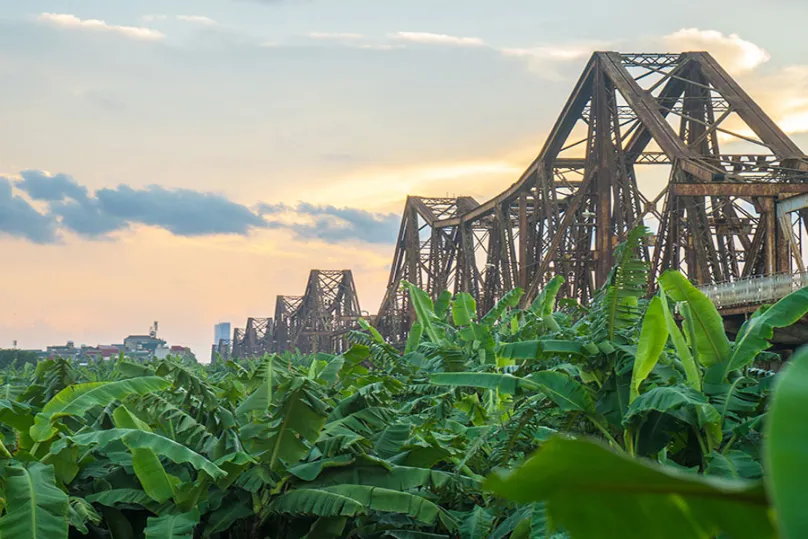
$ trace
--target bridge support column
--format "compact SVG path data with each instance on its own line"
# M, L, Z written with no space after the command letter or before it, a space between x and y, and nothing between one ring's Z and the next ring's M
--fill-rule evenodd
M528 246L528 229L527 206L527 196L523 192L519 197L519 255L518 278L517 286L525 290L528 284L527 280Z
M775 207L773 198L767 197L761 199L763 225L765 226L764 254L765 270L767 274L774 274L777 270L777 247L776 243L777 237L777 232Z
M808 193L790 197L782 197L777 202L777 216L780 236L778 238L778 245L783 244L782 248L786 251L785 257L787 258L788 269L782 270L789 272L793 271L792 259L800 273L805 273L806 270L800 247L800 243L794 233L794 228L792 222L792 213L804 214L805 210L808 206ZM805 222L804 216L802 221Z
M782 222L778 221L776 225L776 236L775 240L777 247L777 273L789 273L793 272L792 257L791 239L788 234L789 231L785 230ZM789 220L788 224L791 224Z

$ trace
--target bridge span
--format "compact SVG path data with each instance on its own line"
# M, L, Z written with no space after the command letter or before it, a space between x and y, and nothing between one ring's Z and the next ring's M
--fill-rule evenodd
M604 282L614 262L613 249L636 226L644 224L656 231L641 253L650 266L652 279L668 268L678 269L715 300L728 320L746 314L762 303L778 299L787 291L806 284L805 241L808 227L808 157L707 52L661 53L595 52L590 58L536 158L515 182L494 198L481 203L469 197L444 198L408 196L394 250L387 289L373 323L390 343L404 342L415 312L400 284L409 280L435 297L443 290L471 292L481 312L490 308L508 289L525 288L528 302L553 275L563 275L566 281L560 295L586 303ZM313 297L288 320L298 344L316 338L317 348L333 341L325 333L343 331L353 318L324 308L329 299ZM285 337L273 342L289 343Z

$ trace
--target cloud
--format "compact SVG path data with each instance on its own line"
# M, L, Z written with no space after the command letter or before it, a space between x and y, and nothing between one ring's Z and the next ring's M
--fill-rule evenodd
M301 36L307 39L336 45L342 47L357 49L380 50L386 51L406 47L401 43L392 43L382 40L374 40L362 34L346 32L310 32ZM276 47L283 46L285 43L269 42L262 44L267 47Z
M553 61L569 61L587 57L592 54L593 47L589 44L582 44L565 47L561 46L541 46L530 48L504 48L499 51L508 56L525 57L535 59Z
M129 38L150 41L158 41L164 39L165 35L159 31L143 27L139 27L115 25L111 25L102 20L94 19L83 19L71 14L43 13L37 17L40 21L60 27L71 29L79 29L115 33Z
M90 197L87 188L78 184L71 176L64 174L50 175L43 171L27 170L20 173L22 180L16 183L16 187L25 192L31 199L48 202L51 218L59 221L61 227L88 238L99 239L106 237L111 232L127 228L128 224L125 220L104 211L96 198Z
M56 221L52 216L40 213L24 199L12 193L12 182L8 178L0 177L0 234L8 235L14 237L23 238L38 244L55 243L58 239L56 232Z
M37 200L52 202L62 201L67 198L77 200L85 200L88 196L86 187L79 185L70 175L62 174L50 175L44 171L32 170L20 171L21 180L15 185L27 193L32 199Z
M726 70L732 73L741 73L753 70L770 59L770 55L766 50L751 42L744 40L737 34L726 35L716 30L703 30L696 28L684 28L662 38L662 42L668 47L681 51L708 50Z
M484 40L476 37L461 37L449 35L423 32L396 32L387 36L392 39L431 45L468 46L478 47L485 46Z
M130 222L161 227L179 236L197 236L215 234L233 234L246 235L251 228L262 227L266 224L263 219L244 206L231 201L220 195L184 189L168 190L158 186L152 186L138 190L122 184L114 189L99 189L95 194L101 210L105 213Z
M403 47L405 45L382 42L372 40L362 34L345 32L310 32L302 36L308 39L337 44L338 46L357 49L386 50L390 50ZM264 43L265 46L275 47L283 45L278 43Z
M196 15L179 15L175 18L180 21L203 25L206 26L215 26L219 23L213 19L206 16Z
M768 115L775 121L782 130L788 134L808 133L808 87L808 65L793 65L762 76L754 72L744 77L743 86Z
M376 214L358 209L315 205L303 202L294 207L283 204L259 204L254 210L218 194L184 189L167 189L154 185L139 189L125 185L97 190L93 193L66 174L50 174L43 171L25 170L16 178L0 177L0 232L26 238L37 243L52 243L58 241L58 229L65 230L89 239L100 240L114 240L112 233L127 229L136 224L162 228L177 236L192 237L219 235L246 235L255 229L267 228L293 230L300 238L321 240L329 244L353 240L371 243L393 243L398 229L399 219L396 214ZM26 194L30 199L46 203L48 211L42 214L23 198L13 194L12 186Z
M630 40L626 39L606 41L587 41L548 43L525 47L503 47L495 49L505 56L525 59L530 70L549 79L557 80L565 77L567 68L590 57L595 50L653 50L662 49L675 52L708 50L726 70L735 75L750 72L770 59L770 55L766 50L754 43L743 39L737 34L724 34L719 31L694 28L683 28L666 36L656 36Z
M602 50L610 48L613 44L605 42L575 42L566 44L546 45L523 48L505 48L499 49L500 53L507 57L521 58L526 61L529 70L551 80L559 80L564 78L564 71L566 67L590 57L595 50ZM575 69L580 69L577 65Z
M355 240L378 244L392 244L396 239L400 223L400 216L394 213L378 214L355 208L340 208L330 205L315 205L307 203L300 203L294 207L283 204L258 204L257 211L264 217L271 216L267 221L272 227L291 229L303 238L320 240L331 243Z
M141 224L162 228L178 236L198 236L220 234L246 235L251 229L264 227L268 224L263 218L246 207L217 194L200 192L186 189L169 190L158 186L150 186L144 189L135 189L125 185L97 190L93 195L70 176L65 174L51 175L45 172L28 170L20 173L21 178L14 185L32 199L47 202L49 207L48 219L58 220L60 227L85 237L96 239L107 237L112 232L128 228L132 224Z
M116 216L106 213L97 200L86 198L85 199L64 201L51 204L50 211L52 215L59 218L62 227L84 237L92 239L109 239L109 233L129 228L127 221Z
M404 46L395 45L387 43L366 43L362 44L358 44L355 48L372 50L383 50L387 51L401 48Z
M354 33L347 33L337 32L333 33L325 32L311 32L305 35L311 39L332 40L360 40L365 38L362 34Z

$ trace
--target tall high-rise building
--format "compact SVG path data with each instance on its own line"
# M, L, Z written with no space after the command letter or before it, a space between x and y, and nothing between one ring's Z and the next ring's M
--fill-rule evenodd
M221 322L223 323L216 324L214 328L214 344L217 345L219 344L220 340L229 340L231 337L231 324L228 322Z

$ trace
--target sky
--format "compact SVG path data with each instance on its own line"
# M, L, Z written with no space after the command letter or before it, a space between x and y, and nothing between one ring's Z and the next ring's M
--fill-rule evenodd
M753 0L679 0L676 9L657 15L639 0L540 2L530 0L100 0L0 2L0 336L0 347L40 348L69 340L90 345L122 342L125 335L143 333L158 319L161 336L173 344L187 345L206 361L217 321L242 326L248 316L272 316L276 294L302 295L310 269L353 269L363 310L376 312L384 291L406 194L430 196L472 196L482 202L514 183L538 151L593 50L664 52L708 49L802 148L808 148L808 61L795 36L802 36L808 8L801 0L769 0L765 9Z

